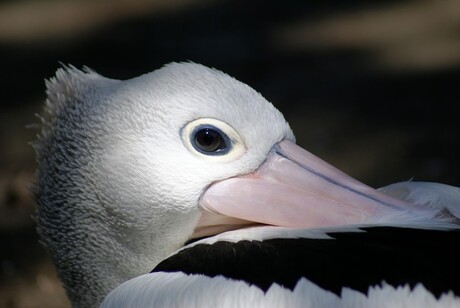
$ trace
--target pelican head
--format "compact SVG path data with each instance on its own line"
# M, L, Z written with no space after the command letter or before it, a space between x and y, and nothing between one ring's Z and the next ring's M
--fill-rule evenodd
M309 228L373 222L404 216L415 206L382 194L347 176L296 145L294 136L283 115L256 91L222 72L192 63L172 63L153 72L125 81L108 79L88 69L81 71L73 67L63 67L47 83L47 101L42 117L42 130L35 145L39 165L35 190L37 205L36 217L40 234L49 250L72 303L76 306L88 307L97 306L108 292L124 281L150 271L155 265L190 239L250 226L268 225L298 228Z

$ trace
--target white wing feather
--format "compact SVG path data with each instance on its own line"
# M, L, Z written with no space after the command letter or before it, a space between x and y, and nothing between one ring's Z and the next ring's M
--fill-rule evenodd
M460 188L440 183L426 182L414 182L411 181L396 183L380 188L379 190L388 195L413 203L421 205L428 208L439 209L446 209L457 218L460 219Z
M243 308L300 307L304 308L313 307L341 307L346 308L369 307L375 308L392 307L459 307L460 299L451 292L444 294L438 299L429 292L420 283L413 289L407 286L395 288L383 282L378 286L369 287L368 296L348 288L343 288L340 297L333 293L320 288L306 279L301 279L293 291L274 284L265 293L258 288L241 281L237 281L218 276L212 278L200 275L188 275L181 273L154 273L137 277L126 282L110 293L102 303L101 308L168 307L204 308L209 307L229 308L236 307Z

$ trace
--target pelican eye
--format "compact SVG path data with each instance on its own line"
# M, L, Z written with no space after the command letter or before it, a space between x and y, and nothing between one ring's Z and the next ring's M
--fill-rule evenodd
M192 138L191 142L194 148L204 154L210 155L223 154L229 151L229 147L230 141L228 137L219 129L213 126L209 125L202 125L196 128L192 134Z
M246 152L246 148L242 138L236 130L224 121L212 118L200 118L187 123L180 131L182 140L186 148L192 153L203 159L222 163L236 160Z

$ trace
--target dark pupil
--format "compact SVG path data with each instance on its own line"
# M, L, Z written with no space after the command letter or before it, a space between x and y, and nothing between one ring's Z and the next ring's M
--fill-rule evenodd
M225 144L223 139L219 132L209 128L205 128L198 131L195 136L196 145L202 150L206 152L212 152L216 151L225 147Z

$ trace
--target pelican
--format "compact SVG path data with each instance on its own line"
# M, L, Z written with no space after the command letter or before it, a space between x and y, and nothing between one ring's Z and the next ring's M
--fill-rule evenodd
M34 145L38 164L34 195L37 203L36 220L42 240L49 250L72 305L76 307L263 307L315 307L404 306L460 306L460 271L457 265L460 255L454 243L459 240L460 188L435 183L401 182L376 190L350 177L297 145L292 131L282 114L255 90L220 71L193 63L171 63L155 71L129 80L117 80L106 78L87 68L81 70L65 65L47 83L47 99L41 116L41 130Z

